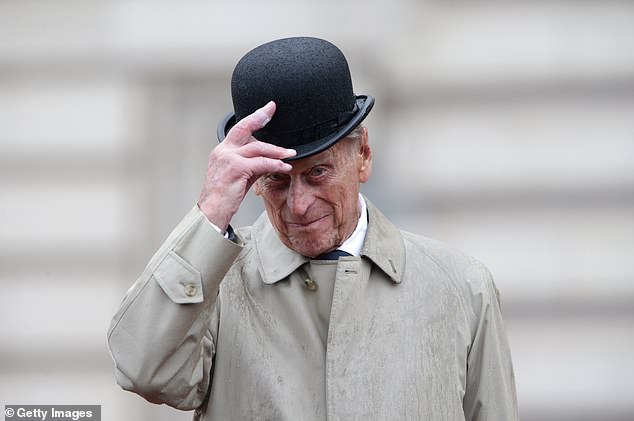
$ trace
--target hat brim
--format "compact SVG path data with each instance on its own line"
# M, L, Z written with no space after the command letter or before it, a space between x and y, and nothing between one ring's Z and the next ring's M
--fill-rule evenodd
M297 153L294 157L283 160L285 161L292 161L308 157L319 153L327 149L345 137L366 118L373 107L374 103L374 97L367 95L358 95L356 98L357 111L350 120L337 131L325 137L309 143L294 147ZM224 117L217 126L217 137L219 142L223 141L231 128L236 124L235 113L231 112Z

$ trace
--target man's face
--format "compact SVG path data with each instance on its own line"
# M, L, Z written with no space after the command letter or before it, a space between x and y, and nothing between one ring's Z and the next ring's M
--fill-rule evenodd
M356 226L359 216L359 207L358 196L360 184L367 181L371 173L371 150L368 143L367 129L363 128L361 139L356 140L344 139L328 149L316 155L291 162L293 169L289 174L273 173L262 176L254 185L255 193L263 198L264 204L269 217L281 240L286 246L305 256L312 257L334 249L340 245L349 237Z

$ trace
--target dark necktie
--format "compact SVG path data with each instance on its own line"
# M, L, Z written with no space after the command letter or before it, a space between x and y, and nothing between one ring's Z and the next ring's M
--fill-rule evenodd
M319 260L337 260L340 258L338 257L347 256L352 256L351 254L345 251L337 249L326 253L324 253L314 258L314 259Z

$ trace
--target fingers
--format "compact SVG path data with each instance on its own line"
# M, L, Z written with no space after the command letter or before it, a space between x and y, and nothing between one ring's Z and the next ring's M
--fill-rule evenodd
M296 155L296 151L292 149L286 149L259 141L255 141L238 149L237 148L235 156L236 160L232 168L238 173L246 174L249 179L259 177L264 174L274 172L286 173L292 170L292 165L282 160Z
M287 149L254 139L252 142L242 146L230 145L223 142L218 145L210 154L208 168L213 169L214 181L219 180L219 184L230 184L238 180L249 180L267 173L274 172L282 172L284 173L292 171L292 166L282 160L295 156L297 152L293 149Z
M273 172L278 173L286 173L292 171L292 165L281 160L296 156L296 151L292 149L287 149L263 142L257 141L252 142L237 149L238 155L242 158L241 163L250 175L250 180L252 181L264 174Z
M250 158L245 158L245 166L250 174L251 175L250 179L257 178L268 173L285 173L292 170L292 166L278 159L269 158L261 156Z
M229 132L224 142L243 145L249 143L252 139L252 133L264 127L271 119L275 111L276 107L275 102L271 101L264 106L236 123L234 127Z
M296 155L296 151L292 149L287 149L255 139L252 135L253 132L258 130L265 126L271 119L276 109L276 105L272 100L264 106L248 116L239 121L229 132L226 138L218 147L223 150L230 151L244 158L251 158L256 159L259 164L258 166L264 168L269 168L272 163L263 164L261 158L279 160L275 165L279 171L280 167L286 171L290 170L290 166L284 165L280 165L282 159L290 158Z
M280 160L290 158L296 155L296 151L293 149L287 149L274 145L256 140L237 149L238 153L245 158L252 158L261 156L264 157L278 159Z

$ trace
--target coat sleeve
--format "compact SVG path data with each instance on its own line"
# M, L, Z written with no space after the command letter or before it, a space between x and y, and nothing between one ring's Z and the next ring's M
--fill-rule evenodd
M501 314L499 295L489 271L478 262L470 269L470 278L472 305L474 320L474 327L471 346L467 358L467 368L466 391L463 403L466 421L514 421L519 419L514 375L509 346Z
M217 330L216 300L220 283L243 247L224 238L206 219L196 205L178 225L151 260L142 274L130 289L113 319L108 334L110 352L115 364L115 377L120 386L126 390L133 391L153 403L164 403L179 409L192 410L203 404L210 382L211 368L215 347L215 334Z

